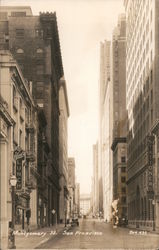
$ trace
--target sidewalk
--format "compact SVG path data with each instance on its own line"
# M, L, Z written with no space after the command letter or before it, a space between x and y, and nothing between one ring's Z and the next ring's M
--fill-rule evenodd
M56 226L41 228L30 232L22 231L16 231L14 232L15 236L15 241L16 249L33 249L37 248L42 244L48 241L51 237L55 237L57 234L61 233L65 230L70 230L68 229L72 226L68 225L67 225L66 229L64 224L63 224L58 224L57 227L57 232L56 230Z

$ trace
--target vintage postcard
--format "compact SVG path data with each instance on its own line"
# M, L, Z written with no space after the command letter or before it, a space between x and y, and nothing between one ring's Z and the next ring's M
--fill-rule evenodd
M159 0L17 0L0 0L0 230L0 249L137 249L159 249L159 83L159 30L158 26L159 14Z

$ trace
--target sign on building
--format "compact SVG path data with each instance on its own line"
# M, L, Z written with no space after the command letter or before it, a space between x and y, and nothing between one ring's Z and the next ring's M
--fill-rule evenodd
M148 175L147 179L148 183L147 182L148 191L151 192L153 191L153 141L154 137L152 136L148 136L147 139L147 143L148 159Z
M16 171L17 183L16 188L17 190L21 190L22 188L22 159L18 159L16 162Z

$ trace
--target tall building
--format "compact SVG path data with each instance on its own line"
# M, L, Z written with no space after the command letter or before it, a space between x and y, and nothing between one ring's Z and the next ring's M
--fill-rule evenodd
M83 215L88 215L91 211L90 201L91 199L90 194L81 194L80 197L80 214Z
M97 142L94 146L93 144L93 178L92 182L93 180L92 193L92 211L94 216L98 215L99 213L99 181L98 174L99 176L98 169L98 144Z
M58 222L59 220L59 198L60 192L59 177L60 179L59 170L59 118L60 114L59 109L59 82L64 73L63 70L58 31L56 13L42 13L38 16L33 16L30 7L7 7L1 6L1 19L0 17L1 31L0 48L6 49L6 48L10 50L19 64L25 78L32 82L34 100L35 98L37 104L44 112L46 120L45 137L45 145L44 162L40 163L39 171L44 172L46 169L47 177L43 176L44 182L47 185L39 186L38 191L38 210L47 215L46 222L48 226L56 222L56 216L51 213L52 209L56 210ZM45 204L42 203L45 199Z
M110 58L111 54L110 51L111 45L110 41L105 41L101 43L100 52L100 85L99 89L100 109L100 119L99 150L99 170L100 188L103 187L103 215L105 220L110 221L111 217L112 190L112 153L111 149L112 139L112 126L113 128L112 119L113 119L112 114L112 88L110 80ZM102 183L101 180L101 175L102 177Z
M68 160L68 185L69 195L68 214L68 218L74 218L75 212L75 159L73 157L69 157Z
M15 202L15 212L14 216L15 220L15 229L28 229L29 223L31 227L37 226L37 146L37 113L35 105L33 101L31 88L24 78L20 69L9 51L4 50L0 50L0 199L1 209L0 218L1 232L0 241L2 249L8 249L8 239L9 227L11 227L12 217L12 197L11 190L12 190L10 182L11 176L16 176L17 182L15 189L16 189Z
M126 55L126 103L128 111L128 161L127 168L128 174L127 178L128 188L128 218L130 226L159 231L159 186L158 177L159 173L158 166L158 140L159 96L158 80L159 78L159 63L158 59L159 49L158 43L159 35L158 23L159 13L159 0L149 1L150 0L141 1L135 1L125 0L124 2L126 13L126 32L127 36Z
M64 78L60 78L59 89L59 108L60 112L59 127L59 164L60 170L59 168L60 178L60 193L59 206L60 222L64 222L66 220L67 210L68 204L67 206L68 200L68 146L67 141L68 137L67 130L68 124L67 126L69 114L69 109L67 93L66 82Z
M127 203L126 198L127 194L126 175L127 146L126 144L127 128L127 124L126 101L126 21L125 14L121 14L119 17L117 26L114 30L112 39L111 60L112 61L111 66L112 70L111 71L112 93L113 103L113 139L112 143L113 157L113 200L119 199L118 204L118 210L119 224L123 224L127 219Z

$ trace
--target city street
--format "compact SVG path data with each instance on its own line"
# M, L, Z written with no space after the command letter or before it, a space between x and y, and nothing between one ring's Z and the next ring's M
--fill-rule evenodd
M126 228L112 228L112 225L101 222L97 220L85 219L81 219L79 227L74 226L67 232L62 232L57 235L52 237L45 243L39 246L38 245L38 249L94 249L102 248L107 249L159 249L159 235L155 234L138 231L134 230L130 230Z

